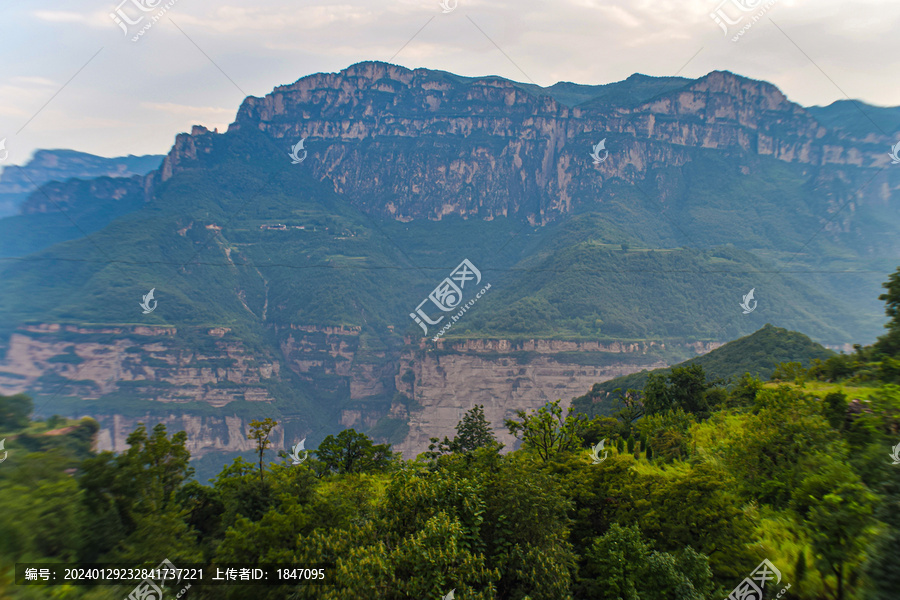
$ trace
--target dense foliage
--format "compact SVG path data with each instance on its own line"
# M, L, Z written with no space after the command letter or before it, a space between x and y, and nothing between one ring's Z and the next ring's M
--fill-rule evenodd
M615 397L621 397L621 390L643 389L651 375L666 376L676 368L699 365L708 378L728 386L736 384L744 374L767 379L781 363L796 362L808 368L817 361L840 360L840 356L816 343L803 334L767 324L753 334L734 340L710 352L677 364L669 368L644 371L614 378L606 382L595 384L590 393L573 401L573 405L581 412L590 413L592 403L611 394Z
M413 461L402 461L388 448L351 429L329 437L302 464L272 463L269 435L276 423L271 417L250 424L259 460L254 465L239 457L206 486L192 479L187 434L140 426L128 438L128 450L119 453L90 451L96 422L30 421L31 402L26 396L0 397L0 433L11 456L0 465L0 596L18 599L47 598L47 589L14 586L11 565L28 561L243 563L326 566L330 585L253 588L194 586L189 598L233 598L412 599L445 597L452 589L457 599L705 600L725 597L766 558L782 573L781 582L765 589L767 599L789 584L791 597L807 600L885 600L896 597L900 575L896 557L900 546L900 468L888 459L900 433L900 389L884 365L897 358L892 345L900 320L892 304L899 277L890 278L888 334L872 347L858 349L841 384L820 381L840 377L826 364L780 363L768 383L747 374L728 387L694 363L651 376L643 390L627 390L615 416L589 416L555 401L505 420L517 448L504 454L478 405L464 416L453 439L433 439L430 450ZM102 600L125 597L127 587L53 587L52 598ZM870 387L854 386L863 377Z
M891 509L900 501L900 472L886 460L900 424L900 387L886 385L870 398L868 410L854 414L840 395L824 400L792 384L766 385L752 379L728 392L724 408L695 410L684 400L632 420L630 413L589 419L551 404L506 422L522 443L519 449L503 455L478 406L465 416L453 439L445 439L416 461L399 461L387 448L352 430L327 439L305 464L233 461L208 487L192 480L186 434L169 435L163 426L133 431L123 454L89 453L78 426L56 437L71 443L26 449L48 424L23 420L18 399L0 398L10 458L0 469L0 555L6 567L0 581L11 598L43 598L42 590L14 587L10 565L17 561L141 561L327 564L332 585L285 588L191 588L190 598L439 598L454 589L456 598L706 599L723 597L765 558L776 564L797 598L887 598L898 575L895 558L900 530ZM58 598L121 598L128 589L111 587L55 589ZM593 465L588 450L603 438L609 457ZM273 455L264 445L267 423L258 421L256 442L266 460ZM704 375L700 367L681 375Z

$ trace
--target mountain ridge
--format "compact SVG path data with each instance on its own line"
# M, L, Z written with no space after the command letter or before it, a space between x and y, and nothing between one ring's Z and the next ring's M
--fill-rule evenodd
M876 296L900 249L900 214L890 200L900 182L898 172L879 168L886 154L876 139L860 142L826 128L771 85L719 72L660 93L670 82L634 78L632 84L599 90L601 103L572 108L496 77L463 83L449 75L364 62L339 73L305 77L262 98L247 98L224 133L197 126L180 135L158 169L142 177L73 183L70 208L100 198L140 199L140 208L118 216L86 237L51 246L0 268L1 386L22 388L65 410L103 406L103 415L182 414L181 420L239 411L227 434L234 438L250 416L268 410L291 424L291 433L313 439L339 426L360 428L413 453L472 402L484 403L500 423L508 410L533 408L560 393L573 397L590 385L649 366L670 364L770 324L806 332L823 343L843 344L875 338L884 317ZM479 285L492 287L437 343L411 317L465 259L479 271ZM752 287L760 304L752 315L743 315L737 303ZM159 307L144 315L137 303L152 288ZM216 449L225 424L216 422L203 444ZM305 137L304 160L292 163L290 149ZM607 155L593 159L589 150L605 138ZM432 300L426 314L450 320ZM482 353L472 349L492 340L497 347ZM471 373L492 373L489 386ZM575 349L555 352L551 341Z

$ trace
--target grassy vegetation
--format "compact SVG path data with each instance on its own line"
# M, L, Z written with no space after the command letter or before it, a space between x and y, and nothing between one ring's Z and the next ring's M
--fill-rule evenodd
M879 392L882 386L874 385L854 385L842 382L840 383L831 383L819 381L806 381L799 384L791 382L774 382L770 381L764 383L765 388L774 389L782 385L787 385L801 391L815 395L816 397L823 398L829 394L834 393L844 394L850 400L854 399L867 400L875 394Z

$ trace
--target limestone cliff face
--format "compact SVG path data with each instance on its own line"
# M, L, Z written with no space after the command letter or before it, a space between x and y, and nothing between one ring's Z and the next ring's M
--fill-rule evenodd
M424 341L409 339L400 352L360 353L359 327L288 326L275 328L281 353L267 359L250 354L226 327L187 332L168 327L118 327L90 328L49 324L23 327L12 335L0 364L0 395L24 392L37 396L46 414L60 411L71 417L92 416L100 422L98 449L122 451L128 434L142 421L150 428L157 422L165 423L170 431L187 431L191 453L197 457L216 451L245 451L253 448L247 437L250 419L262 417L262 407L278 401L270 387L297 377L313 393L319 393L340 403L336 423L309 423L302 407L294 408L282 401L280 423L272 438L274 450L285 449L318 427L368 429L387 423L400 424L387 439L409 459L427 449L430 437L454 436L454 428L465 411L481 403L499 438L511 448L513 442L502 425L519 410L535 409L549 400L562 399L567 406L572 398L586 393L592 385L620 375L667 365L654 351L665 349L664 344L648 343L484 340L442 341L432 349ZM706 353L719 343L685 344L681 353ZM61 409L52 403L53 397L79 397L85 406L67 404ZM228 404L241 402L245 410L237 416ZM260 414L246 410L246 402L259 403ZM219 411L197 411L197 403L205 403Z
M442 351L426 351L424 343L418 351L408 351L402 358L395 383L398 390L415 400L412 410L395 401L390 412L393 417L408 420L409 431L405 439L395 447L409 459L427 449L430 437L454 437L456 425L467 410L478 404L483 405L486 419L491 423L498 439L511 450L516 441L504 426L505 419L515 417L517 411L535 409L550 401L561 399L563 407L568 407L573 398L584 394L596 383L642 370L665 367L669 363L648 353L661 343L611 343L535 340L513 343L508 340L468 340L450 344ZM691 350L700 354L719 347L720 343L690 344Z
M305 164L318 179L330 179L336 191L353 198L363 211L398 220L427 219L439 220L448 215L486 219L514 215L538 225L572 211L578 203L601 198L604 183L614 177L631 183L646 179L654 170L682 166L704 149L771 157L779 160L832 169L822 181L863 177L853 169L876 169L888 164L887 139L853 140L823 128L804 108L791 102L773 85L718 71L636 106L592 105L570 108L539 92L528 92L509 81L490 77L464 81L441 72L366 61L336 73L319 73L280 87L262 98L246 98L228 131L259 130L286 151L302 137L310 156ZM199 166L213 146L214 133L196 126L190 135L180 134L155 181L164 181L180 170ZM589 158L590 145L606 137L609 159L597 166ZM665 182L650 180L648 184L664 193ZM873 199L887 192L872 189ZM884 184L895 190L897 183Z
M513 357L485 358L477 355L456 354L437 357L428 355L416 361L412 368L416 375L416 381L407 388L421 408L408 414L409 434L396 448L408 459L427 449L431 437L454 437L455 427L467 410L478 404L484 405L485 418L492 424L496 437L510 449L516 441L504 426L505 419L515 417L518 410L532 410L552 400L563 399L562 405L568 407L571 399L587 392L593 384L640 370L627 356L612 364L604 366L580 366L558 361L551 356L542 356L526 363L520 363ZM667 366L664 361L657 360L640 366L650 369ZM397 416L404 414L398 405Z
M159 414L148 414L138 417L125 417L121 415L90 415L102 425L96 437L96 450L101 451L110 451L121 452L128 448L126 441L129 434L142 422L150 428L156 423L164 423L170 432L185 431L187 435L187 447L194 459L211 452L222 451L232 452L253 450L256 443L247 438L250 431L249 420L233 416L213 417L201 417L174 411L169 413ZM283 426L277 425L270 434L271 449L274 451L286 449L293 444L285 442L285 432Z
M206 353L176 345L178 331L174 328L136 327L85 328L48 324L22 328L11 336L5 357L0 363L0 393L8 394L21 392L54 394L60 391L89 400L115 393L127 393L131 398L166 403L197 401L220 407L235 400L269 402L273 399L262 384L265 380L278 377L280 363L263 362L248 354L240 341L228 338L228 329L216 328L204 332L214 341Z

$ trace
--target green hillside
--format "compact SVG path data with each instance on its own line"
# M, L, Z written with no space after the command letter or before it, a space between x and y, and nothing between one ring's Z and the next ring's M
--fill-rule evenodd
M853 331L878 331L877 310L848 310L854 295L831 294L787 274L772 279L773 265L763 255L780 258L779 248L799 245L811 211L802 193L792 194L787 184L773 215L776 226L754 231L753 219L724 231L730 212L714 203L712 191L698 176L696 200L674 208L673 216L660 215L653 201L632 188L613 183L602 209L586 210L545 227L531 229L515 219L394 222L376 220L360 212L325 181L316 181L306 169L294 169L260 133L215 135L203 168L180 173L158 188L156 199L85 238L66 242L30 256L28 261L6 263L0 272L0 308L6 333L22 322L130 323L232 327L251 339L259 339L267 323L303 322L324 325L358 325L382 332L390 325L410 334L420 331L407 315L465 257L480 268L493 289L452 335L503 337L548 337L594 339L661 339L675 336L697 340L733 339L771 321L834 343L849 340ZM816 247L818 263L848 262L848 250L823 242ZM135 300L154 287L162 309L145 316L135 313ZM755 286L761 309L745 318L737 306L742 295ZM726 246L726 239L745 239L757 252ZM759 166L774 177L787 167L766 163ZM746 196L756 212L760 201ZM265 228L284 224L284 231Z
M669 374L674 367L683 367L696 364L701 366L708 380L722 379L728 384L734 384L745 372L764 380L770 377L778 364L784 362L799 362L808 369L814 359L824 360L836 354L814 342L804 334L767 324L753 334L732 341L708 353L667 368L641 372L619 377L594 385L590 394L574 400L572 406L580 412L588 412L593 397L602 397L618 389L625 391L629 389L642 390L650 374Z
M517 210L485 221L478 209L491 201L473 185L462 193L478 200L459 216L435 190L419 204L439 206L440 220L381 218L390 199L408 192L406 177L424 188L458 157L500 151L506 142L485 132L468 135L446 133L446 114L434 115L433 129L416 135L318 142L329 153L357 164L359 173L378 172L383 178L362 197L343 192L321 156L295 167L286 159L286 141L263 134L247 105L239 113L236 127L223 134L197 133L190 142L203 149L164 183L159 176L147 203L141 187L115 201L87 202L85 188L112 184L106 179L72 184L75 207L65 215L46 213L0 222L0 251L15 255L56 240L91 233L0 264L0 341L23 322L102 323L231 327L248 341L271 347L264 339L270 324L359 325L385 345L422 332L408 314L464 257L475 263L492 289L447 337L542 338L589 340L724 341L747 335L767 322L805 333L826 344L871 341L880 331L883 318L874 292L893 267L900 213L883 203L862 202L840 216L835 210L856 183L802 163L791 163L760 154L661 142L650 149L664 157L635 179L627 166L606 174L590 164L585 151L596 141L594 133L576 134L557 150L556 159L571 164L567 211L548 209L543 191L525 187ZM584 112L598 115L663 95L691 80L637 75L603 87L561 83L546 89L516 83L532 93L584 104ZM427 84L448 86L447 106L485 81L432 70ZM421 114L412 89L385 79L396 98L382 108L396 118ZM336 123L364 118L364 110L323 101L314 108ZM644 144L636 135L608 134L607 148L614 154ZM154 287L161 309L147 316L135 312L135 300ZM530 176L496 162L505 189ZM486 101L461 108L474 114L506 111L506 106ZM760 308L743 316L737 303L753 288ZM375 86L359 91L359 101L385 102L386 92ZM279 116L287 124L299 118L299 112ZM540 226L523 215L545 214ZM525 102L517 110L540 110Z

